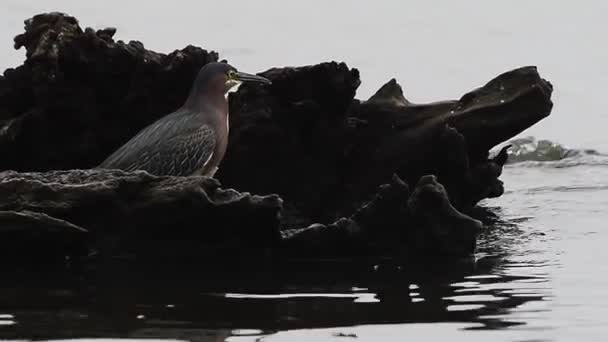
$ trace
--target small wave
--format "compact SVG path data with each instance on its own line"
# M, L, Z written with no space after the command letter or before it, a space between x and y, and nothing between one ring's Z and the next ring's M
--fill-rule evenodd
M604 154L592 149L570 149L558 143L547 140L538 140L533 137L526 137L511 140L507 144L511 146L508 152L508 164L518 164L518 166L535 167L539 166L559 168L573 167L582 165L597 166L595 165L603 166L608 165L608 155Z
M529 161L517 162L509 161L506 166L516 166L519 168L524 167L537 168L535 167L556 168L556 169L563 168L569 168L581 166L598 167L596 166L604 167L608 166L608 156L602 156L600 157L584 155L582 156L573 157L556 161Z
M580 185L582 186L546 186L526 189L526 193L535 193L556 192L580 192L601 191L608 190L608 185L598 185L586 186Z

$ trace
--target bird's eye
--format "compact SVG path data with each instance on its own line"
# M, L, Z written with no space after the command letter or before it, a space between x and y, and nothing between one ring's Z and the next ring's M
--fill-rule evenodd
M228 78L230 79L234 79L235 77L235 73L236 75L235 71L231 70L228 73Z

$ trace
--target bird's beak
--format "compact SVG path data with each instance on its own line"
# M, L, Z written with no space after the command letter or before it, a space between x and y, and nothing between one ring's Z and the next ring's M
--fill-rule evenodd
M272 83L269 79L259 76L242 72L236 72L234 78L239 81L244 82L252 82L266 84L270 85Z

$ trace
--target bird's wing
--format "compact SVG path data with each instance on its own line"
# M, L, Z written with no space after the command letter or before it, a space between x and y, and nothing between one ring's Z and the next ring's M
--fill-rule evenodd
M194 129L180 133L168 139L159 141L155 144L142 149L139 164L135 169L145 170L152 174L161 175L189 176L201 170L205 164L211 157L215 147L216 139L214 131L208 124Z
M165 130L161 127L152 127L148 130L143 131L118 150L98 167L99 168L120 169L128 171L143 170L155 175L165 175L186 176L191 175L202 169L205 164L212 156L216 142L216 137L212 128L207 125L197 125L192 128L171 130ZM160 129L169 134L157 134Z

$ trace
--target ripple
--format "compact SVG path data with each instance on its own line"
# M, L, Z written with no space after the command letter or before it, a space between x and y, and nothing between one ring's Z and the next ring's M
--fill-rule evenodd
M377 295L374 293L359 293L355 294L341 293L305 293L271 294L238 293L225 293L224 297L228 298L247 299L286 299L309 298L348 298L359 299Z
M481 283L477 282L473 282L469 281L470 282L459 282L450 284L450 286L455 287L468 287L477 286Z
M450 300L456 302L490 302L506 300L508 298L504 297L498 297L491 295L461 295L457 296L443 297L444 300Z
M526 189L524 193L531 194L535 194L551 192L582 192L599 191L608 190L608 185L593 184L593 185L566 186L546 186Z
M478 275L468 276L464 278L466 279L474 280L483 279L498 279L502 278L498 275L489 274L487 275Z
M231 331L231 334L237 336L258 336L263 334L264 333L262 330L256 329L235 329Z
M485 307L485 305L481 304L454 304L456 305L451 305L447 306L447 311L453 312L458 311L466 311L477 310L481 309Z

